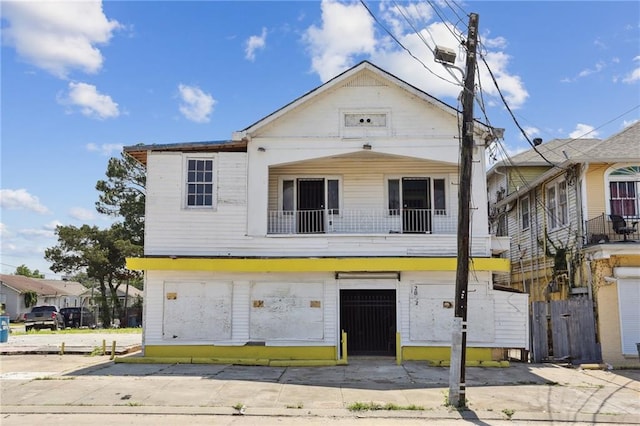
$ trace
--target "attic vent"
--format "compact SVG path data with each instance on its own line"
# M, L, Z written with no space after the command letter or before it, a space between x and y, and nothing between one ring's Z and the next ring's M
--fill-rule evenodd
M384 82L374 78L369 75L359 75L345 83L344 87L363 87L388 86Z
M345 114L345 127L349 128L358 127L386 127L387 123L387 114L377 113L370 114L362 113L358 113L356 114Z

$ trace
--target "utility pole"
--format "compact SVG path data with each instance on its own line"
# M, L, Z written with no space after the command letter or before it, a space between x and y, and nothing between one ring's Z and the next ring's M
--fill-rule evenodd
M474 144L473 123L473 115L477 37L479 16L475 13L471 13L469 18L468 35L466 43L467 51L465 80L462 98L463 116L461 128L462 134L459 187L457 242L457 260L455 295L455 314L453 326L450 366L450 377L449 404L458 407L466 407L465 367L466 359L467 317L469 266L470 203L471 199L472 165Z

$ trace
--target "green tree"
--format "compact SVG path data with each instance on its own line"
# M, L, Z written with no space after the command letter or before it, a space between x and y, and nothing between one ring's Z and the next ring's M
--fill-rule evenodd
M36 278L45 278L44 274L42 274L36 269L32 271L25 265L23 264L17 267L14 275L27 276L25 277Z
M129 233L121 223L115 223L108 229L100 229L94 226L84 225L80 227L70 226L57 226L55 232L58 238L58 246L45 249L45 259L52 263L51 270L57 273L78 274L84 273L98 283L100 291L101 319L104 325L110 324L112 319L110 306L112 306L118 318L122 317L122 307L117 296L117 291L120 285L127 280L137 276L135 272L127 270L125 266L125 257L133 257L142 255L142 247L132 241Z
M99 180L96 185L96 189L100 192L99 200L96 204L96 210L100 213L115 217L122 218L123 229L129 236L132 242L141 246L144 244L144 229L146 172L144 166L130 156L122 154L120 158L113 157L109 160L106 173L107 180Z

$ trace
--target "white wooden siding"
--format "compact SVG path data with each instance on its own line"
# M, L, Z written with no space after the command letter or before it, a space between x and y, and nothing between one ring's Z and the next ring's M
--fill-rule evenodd
M408 135L425 135L442 134L443 123L450 123L455 117L407 92L396 87L369 73L369 76L358 76L354 79L346 82L341 86L325 92L299 108L276 120L253 137L275 137L280 138L303 137L339 137L343 136L352 137L357 136L352 132L343 135L343 114L364 111L391 110L388 121L389 129L387 136L401 137ZM352 129L361 131L360 136L366 135L368 129ZM376 134L381 134L380 129L374 129Z
M209 344L242 345L255 340L264 341L267 346L296 345L338 345L340 339L338 292L339 288L397 288L397 326L404 346L440 346L450 344L453 309L443 309L442 301L455 301L455 273L405 273L400 282L385 280L359 281L337 280L329 273L289 274L272 274L266 282L262 274L216 274L201 272L184 273L173 271L149 271L145 285L145 314L144 341L146 345ZM510 293L491 290L487 282L470 282L469 323L469 344L478 347L528 348L528 300L526 294ZM178 302L186 292L191 292L194 285L202 285L200 293L210 300L218 300L223 308L230 306L230 332L224 327L217 330L209 328L206 333L219 333L202 335L202 324L194 325L204 315L213 315L199 303L197 307L201 312L196 312L192 303L175 304L180 308L172 313L170 317L182 319L185 325L176 325L163 319L163 310L166 305L166 290L175 290ZM412 311L415 300L411 292L414 286L420 286L419 294L425 293L431 309L418 313ZM266 309L257 315L252 303L256 300L264 300ZM177 329L181 334L176 338L166 334ZM278 334L275 327L284 327L285 334ZM321 307L311 307L311 301L320 302ZM489 278L489 274L480 273L481 277ZM214 315L227 317L225 312ZM206 323L213 319L202 320Z
M216 163L218 190L217 209L183 209L182 188L175 182L182 182L184 178L182 170L183 158L180 153L149 154L149 169L146 212L145 255L208 256L403 256L411 255L430 256L456 256L456 234L351 236L334 235L292 236L247 236L246 169L246 153L218 153ZM343 201L352 205L385 207L385 176L424 175L426 166L430 175L446 178L448 211L452 216L457 208L457 176L449 165L421 160L400 159L392 161L390 166L385 166L385 161L378 159L370 167L359 161L339 161L343 174ZM489 256L490 240L486 225L473 227L474 236L471 240L471 252L473 256ZM276 168L265 185L272 200L277 198L277 173L300 173L306 170L303 164ZM324 173L332 170L330 159L312 162L307 172ZM259 215L266 226L267 206ZM384 173L373 172L379 169Z
M246 233L247 210L246 205L246 153L220 153L215 156L214 171L218 185L216 190L217 198L217 209L194 209L184 208L183 187L185 180L183 169L184 156L180 153L155 153L148 156L147 197L145 231L145 254L179 254L190 253L194 255L206 253L213 255L226 255L224 242L243 240Z
M410 290L409 310L410 314L410 329L409 340L416 342L437 342L446 343L451 341L455 298L451 298L451 285L413 284ZM486 285L469 285L469 300L467 316L468 320L468 342L473 343L486 343L494 341L494 299L486 294ZM450 308L445 307L444 303L452 303Z
M166 281L164 285L164 317L163 336L164 340L189 341L195 340L210 341L231 339L232 286L230 282L174 282Z
M252 284L251 293L250 318L250 337L251 341L282 340L322 340L324 336L324 283L306 283L256 282Z

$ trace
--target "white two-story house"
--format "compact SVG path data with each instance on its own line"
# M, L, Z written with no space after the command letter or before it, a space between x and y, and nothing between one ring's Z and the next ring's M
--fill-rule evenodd
M144 258L128 258L128 268L145 272L143 356L189 359L233 360L251 363L341 363L350 355L393 355L397 361L422 359L438 362L450 360L457 251L457 212L460 112L370 63L366 60L232 136L231 141L129 146L123 150L147 167L145 241ZM492 237L489 233L485 173L485 145L490 129L476 122L470 233L470 257L467 360L503 360L506 348L528 349L528 295L494 290L492 274L509 272L509 260L492 258Z

